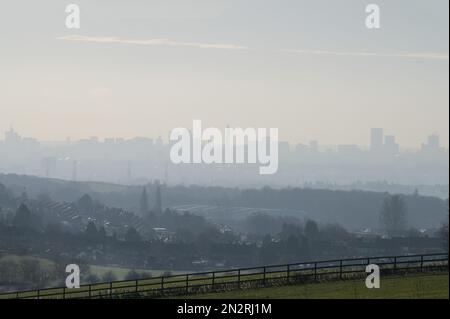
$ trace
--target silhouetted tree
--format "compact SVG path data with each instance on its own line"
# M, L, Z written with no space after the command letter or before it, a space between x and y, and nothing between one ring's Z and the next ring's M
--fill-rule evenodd
M312 220L308 220L305 225L305 229L304 231L305 235L309 240L313 240L317 239L319 232L318 226L316 222Z
M140 278L141 277L139 273L138 272L134 270L131 270L126 274L125 279L126 280L136 280Z
M117 277L114 272L110 271L107 271L102 277L102 281L107 282L117 281Z
M137 230L133 227L129 227L125 235L125 240L129 242L138 242L142 240L141 236Z
M90 273L92 274L88 274L85 278L85 282L89 284L98 283L102 281L100 277L98 275L94 274Z
M146 189L146 188L144 185L140 199L140 212L142 217L144 217L148 214L149 208L148 201L148 197Z
M76 204L79 209L84 211L87 212L92 212L94 209L94 202L92 198L87 194L85 194L78 200Z
M13 225L20 228L29 228L31 225L31 213L27 206L25 204L21 204L16 213L13 220Z
M398 235L406 229L406 217L407 211L406 206L403 199L401 195L396 195L390 196L385 198L381 211L380 215L380 219L382 226L389 236L394 236Z
M85 233L86 237L90 239L94 239L98 238L98 232L97 227L96 227L94 222L90 221L92 222L89 222L86 228Z

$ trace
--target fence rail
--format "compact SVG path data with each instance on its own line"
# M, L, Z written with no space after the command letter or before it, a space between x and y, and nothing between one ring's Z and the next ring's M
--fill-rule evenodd
M372 257L318 261L235 269L228 270L165 276L134 280L126 280L93 284L83 285L78 288L70 289L64 287L6 293L0 294L0 299L69 299L76 298L80 299L103 298L151 298L237 289L299 283L324 279L341 280L365 275L365 267L370 264L377 264L383 274L396 274L410 272L448 271L448 254L424 254L418 255Z

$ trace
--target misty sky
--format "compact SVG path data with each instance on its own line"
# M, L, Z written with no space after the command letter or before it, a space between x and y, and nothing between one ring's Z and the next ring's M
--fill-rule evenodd
M162 136L166 139L171 129L177 127L191 127L193 119L200 119L206 125L223 129L226 125L245 127L278 127L281 139L297 143L317 139L323 144L369 144L369 127L384 127L387 134L395 134L400 144L406 147L418 147L430 133L438 133L444 145L448 146L449 117L448 72L448 0L398 0L394 1L330 0L77 0L43 0L37 1L5 0L0 3L0 132L13 125L21 134L47 140L75 139L93 136L106 137ZM381 30L368 30L365 26L365 5L375 2L381 6ZM81 30L65 29L65 5L75 3L81 6Z

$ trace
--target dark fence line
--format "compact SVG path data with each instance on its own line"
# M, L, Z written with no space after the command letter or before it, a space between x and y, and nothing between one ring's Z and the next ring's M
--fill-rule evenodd
M151 298L178 295L183 295L246 288L271 286L279 284L290 284L327 279L339 279L353 278L366 274L365 267L370 264L378 265L383 274L392 274L408 272L427 272L435 270L448 270L448 254L423 254L421 255L391 256L328 260L256 267L194 273L156 277L147 279L129 280L83 285L78 288L71 289L64 287L6 293L0 294L0 298L37 299L64 299L77 298L81 299L100 298Z

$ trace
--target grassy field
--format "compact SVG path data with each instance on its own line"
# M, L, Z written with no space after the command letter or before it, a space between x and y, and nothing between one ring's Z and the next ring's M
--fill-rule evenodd
M90 265L90 272L97 275L97 276L101 277L105 274L110 271L119 279L117 280L123 280L129 271L134 270L139 273L151 273L152 276L157 277L162 276L165 272L164 270L150 269L136 269L126 268L114 266L106 266ZM171 274L176 275L184 273L188 273L190 271L170 271Z
M448 268L446 259L434 259L424 262L422 257L422 261L410 260L402 261L398 259L395 263L384 260L379 264L383 274L382 288L369 290L365 286L365 280L356 278L365 278L365 264L359 258L349 263L325 261L323 267L311 267L311 263L286 268L286 265L278 266L270 266L241 270L229 270L204 273L188 274L172 273L172 276L156 277L162 273L152 269L152 277L144 279L108 282L82 286L76 289L51 288L39 291L25 291L16 293L0 294L0 298L105 298L151 298L165 296L185 295L194 298L317 298L448 298ZM109 271L114 272L118 278L122 279L129 269L118 267L91 266L92 273L102 275ZM220 293L210 293L212 287L219 291L225 291ZM255 288L263 285L273 286L271 288ZM295 285L286 285L289 283L303 283ZM398 276L393 278L393 272Z
M161 276L166 270L154 269L136 269L117 266L111 266L89 265L90 274L98 275L100 278L108 272L112 272L118 280L123 280L128 273L133 270L139 273L149 273L155 277ZM39 257L31 256L23 256L8 254L9 255L0 256L0 261L11 261L19 263L23 260L28 259L33 259L39 261L41 266L45 269L50 269L54 266L54 262L48 259ZM174 275L183 273L187 273L189 271L169 271Z
M364 279L321 283L313 283L297 285L233 291L220 293L211 293L186 297L189 299L230 299L234 298L239 299L275 299L279 298L290 299L373 299L377 298L388 299L423 299L427 298L442 299L449 299L449 277L447 273L441 275L411 275L399 277L392 277L381 279L381 287L378 289L368 289L365 285Z

